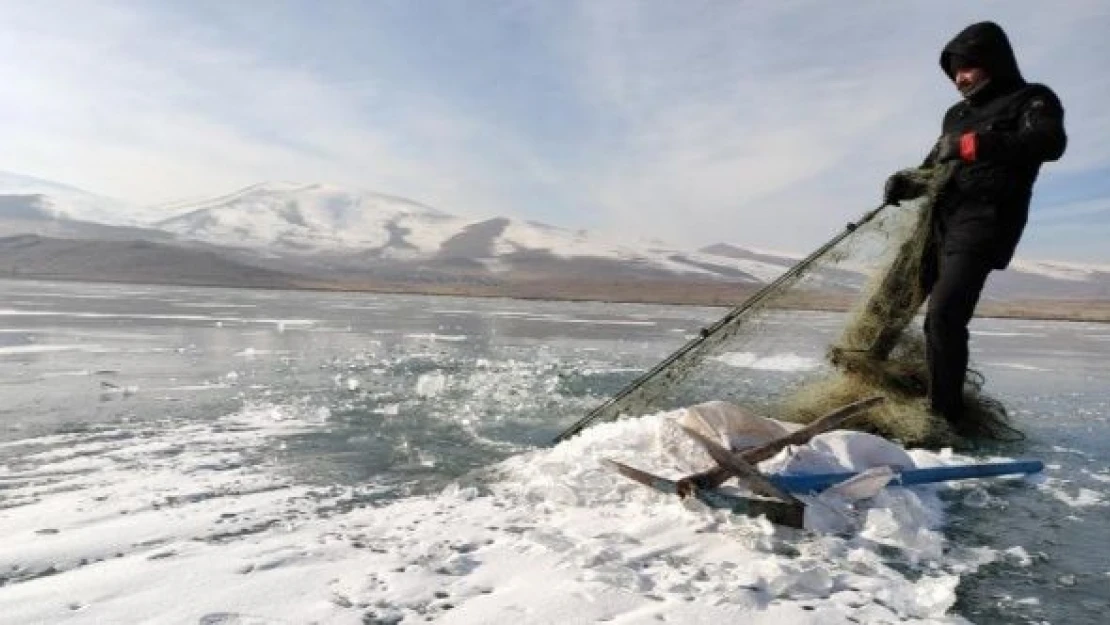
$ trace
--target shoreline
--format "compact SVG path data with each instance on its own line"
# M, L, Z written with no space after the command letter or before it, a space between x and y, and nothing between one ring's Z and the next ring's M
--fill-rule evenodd
M339 282L294 278L285 284L237 284L215 280L152 281L94 278L84 275L0 275L0 279L15 281L41 281L177 287L378 294L383 295L412 295L534 301L690 306L730 309L738 306L763 286L673 281L577 282L542 280L497 284L364 282ZM1054 300L1016 300L980 303L975 318L1013 319L1042 321L1110 323L1110 300ZM856 303L857 293L819 293L799 291L786 294L768 306L776 309L848 313Z

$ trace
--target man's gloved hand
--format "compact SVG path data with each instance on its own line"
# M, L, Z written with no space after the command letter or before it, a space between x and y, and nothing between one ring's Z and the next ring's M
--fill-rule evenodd
M914 199L921 196L925 191L918 182L914 180L905 172L897 172L888 178L884 186L883 203L887 205L897 204L903 201Z

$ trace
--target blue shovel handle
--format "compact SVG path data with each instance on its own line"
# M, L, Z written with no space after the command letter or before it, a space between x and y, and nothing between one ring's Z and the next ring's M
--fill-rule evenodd
M895 476L890 484L905 486L956 480L1019 474L1032 474L1044 470L1044 463L1038 460L1021 460L1007 462L935 467L931 468L895 470ZM840 472L817 474L775 474L767 476L768 480L782 490L791 493L817 493L859 474L854 472Z

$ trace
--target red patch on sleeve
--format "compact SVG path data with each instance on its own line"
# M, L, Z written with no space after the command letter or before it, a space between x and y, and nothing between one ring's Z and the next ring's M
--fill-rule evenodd
M961 159L968 162L974 162L977 158L977 135L971 131L960 136L960 155Z

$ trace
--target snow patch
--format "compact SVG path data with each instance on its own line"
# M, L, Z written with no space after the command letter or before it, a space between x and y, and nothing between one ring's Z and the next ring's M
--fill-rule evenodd
M419 376L416 382L415 389L416 394L422 397L433 397L442 393L447 386L448 382L448 376L438 371L433 371Z
M1027 371L1036 371L1041 372L1050 370L1044 368L1022 363L1000 362L984 362L984 366L990 366Z
M1022 273L1042 276L1054 279L1073 281L1083 281L1091 279L1097 273L1110 273L1110 266L1097 264L1053 261L1015 259L1011 264L1010 268Z
M815 358L802 356L791 353L787 353L762 356L749 352L729 352L716 357L718 361L733 367L742 368L775 371L804 371L816 369L821 366L821 362Z
M94 352L104 350L103 346L90 344L45 344L43 345L28 345L0 346L0 356L7 355L16 355L73 351Z

